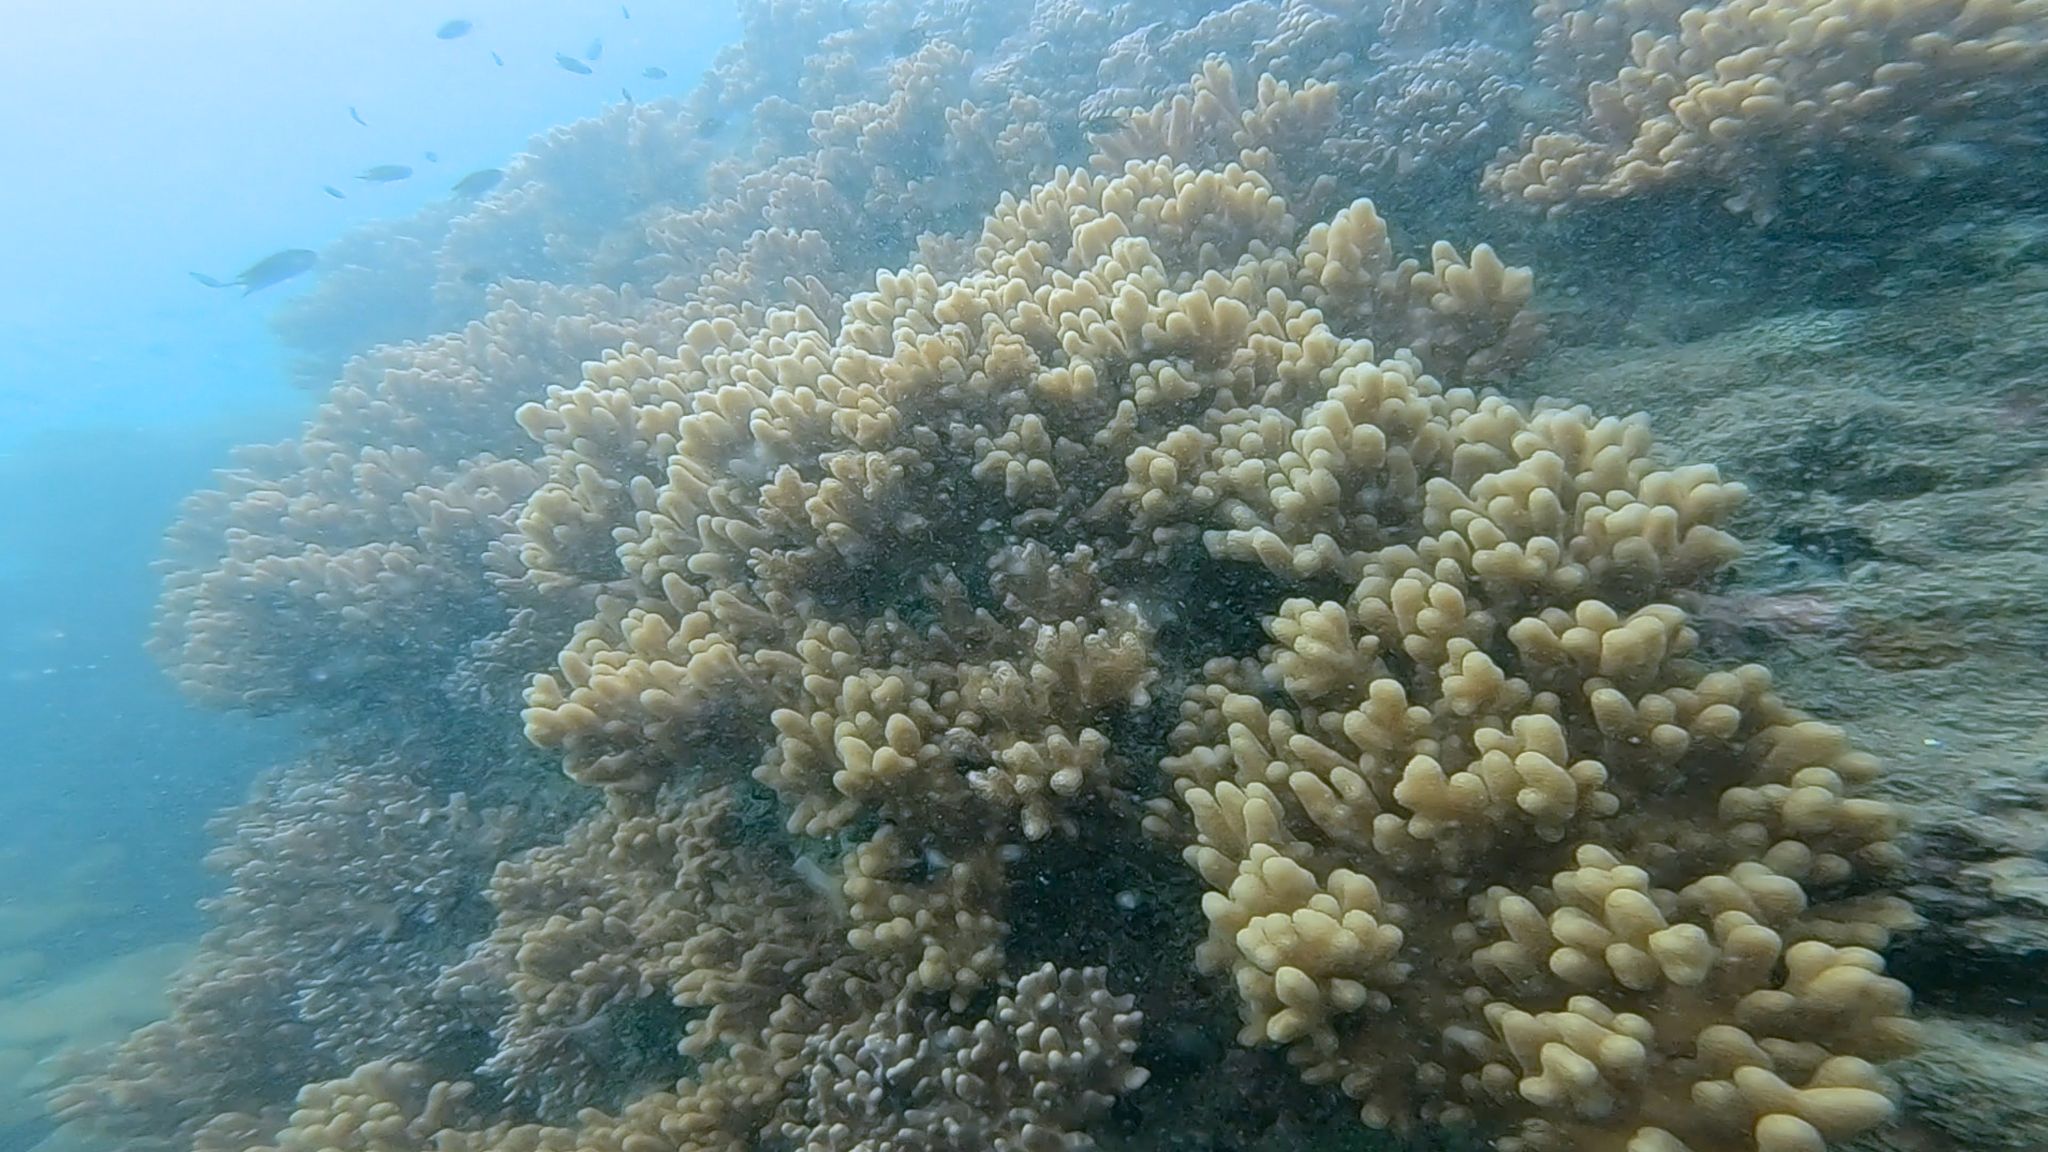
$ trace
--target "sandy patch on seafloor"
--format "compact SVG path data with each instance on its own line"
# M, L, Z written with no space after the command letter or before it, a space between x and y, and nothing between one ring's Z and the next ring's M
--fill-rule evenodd
M112 958L58 982L38 981L0 999L0 1129L33 1122L42 1115L41 1097L53 1074L52 1058L65 1049L115 1041L141 1025L163 1016L167 1010L166 985L171 973L192 954L193 945L181 942L155 945Z

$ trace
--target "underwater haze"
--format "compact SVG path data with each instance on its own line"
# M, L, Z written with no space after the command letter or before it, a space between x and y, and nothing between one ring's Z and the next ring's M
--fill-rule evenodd
M0 429L0 481L25 498L0 527L0 637L10 746L0 799L12 829L0 851L0 985L15 1003L0 1041L0 1148L29 1147L47 1130L37 1062L79 1037L132 1027L158 1010L166 957L197 932L208 816L241 796L255 772L289 754L288 721L259 724L190 708L142 648L159 587L150 565L180 501L227 461L230 447L291 436L317 402L287 376L288 354L266 327L279 301L304 288L300 279L251 296L203 289L188 272L231 275L277 249L326 246L352 228L446 200L465 173L506 165L537 133L619 102L618 83L560 73L552 53L601 37L647 99L681 90L738 31L735 15L721 4L663 4L623 19L618 6L479 3L461 9L475 27L460 41L434 38L445 14L401 3L217 4L204 13L144 2L10 4L0 80L0 132L9 142L11 177L0 184L0 217L12 222L0 268L0 389L11 416ZM412 180L376 187L353 179L361 170L396 157L416 168ZM53 995L53 977L105 964L104 980L81 996ZM663 85L638 74L660 64L678 79Z
M21 1L5 15L0 333L0 477L15 495L0 531L0 672L10 739L0 807L0 1152L1269 1152L1486 1148L1518 1152L2044 1152L2048 1114L2048 0L846 0L181 6Z

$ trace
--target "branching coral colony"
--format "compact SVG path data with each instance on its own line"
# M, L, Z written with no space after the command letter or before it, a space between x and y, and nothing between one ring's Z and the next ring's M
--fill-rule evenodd
M1906 990L1883 976L1876 950L1910 914L1881 888L1898 861L1890 806L1858 796L1877 768L1835 731L1780 702L1763 668L1714 670L1693 659L1695 635L1664 594L1710 576L1735 550L1717 526L1743 494L1706 467L1659 468L1641 422L1515 405L1439 382L1408 348L1457 349L1451 369L1524 338L1529 273L1441 245L1435 269L1394 260L1369 202L1304 231L1257 173L1132 162L1119 176L1068 174L998 208L958 282L910 270L851 302L839 331L798 309L755 329L702 323L673 358L629 349L520 417L549 448L550 492L564 509L595 461L613 505L522 522L538 542L599 525L616 541L625 583L528 693L527 731L586 782L633 793L690 771L753 776L781 796L793 835L848 838L849 943L915 988L962 999L1003 972L1004 843L1073 833L1083 809L1117 802L1154 753L1110 738L1165 685L1189 682L1147 829L1183 850L1205 884L1210 936L1195 960L1236 985L1247 1044L1285 1044L1304 1077L1353 1095L1372 1124L1478 1123L1509 1147L1808 1148L1873 1127L1893 1112L1890 1088L1873 1064L1910 1046ZM1167 631L1147 604L1210 605L1250 568L1265 579L1267 644L1257 657L1205 649L1200 628ZM936 847L950 866L909 878L904 846Z

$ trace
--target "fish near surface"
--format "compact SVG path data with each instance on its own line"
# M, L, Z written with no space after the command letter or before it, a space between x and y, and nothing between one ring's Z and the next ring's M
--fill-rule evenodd
M349 106L348 113L351 119L358 124L362 126L368 127L367 123L361 116L355 106Z
M493 188L503 179L503 170L496 168L485 168L469 173L454 185L453 190L456 194L464 196L479 196Z
M502 67L505 63L501 55L495 51L491 51L489 54L495 65Z
M191 273L194 279L207 286L215 288L242 287L244 296L295 277L311 269L317 262L317 253L306 249L285 249L261 259L244 270L231 281L221 281L200 273Z
M245 295L290 279L312 269L317 262L317 255L313 250L295 248L282 250L264 258L242 271L235 279L235 283L243 287Z
M331 197L338 199L346 199L345 193L331 185L323 185L322 190Z
M363 171L357 178L365 182L382 183L403 180L413 175L413 170L410 166L397 164L384 164L371 167Z
M591 62L595 62L601 58L603 50L602 38L594 38L585 50L584 59Z
M558 66L567 71L581 75L592 75L592 69L582 61L566 54L557 52L554 56Z
M451 19L439 26L435 32L436 38L443 40L452 40L462 37L472 30L473 26L471 21L464 19Z
M651 66L643 70L642 76L651 80L659 80L666 79L668 75L666 70L657 66Z

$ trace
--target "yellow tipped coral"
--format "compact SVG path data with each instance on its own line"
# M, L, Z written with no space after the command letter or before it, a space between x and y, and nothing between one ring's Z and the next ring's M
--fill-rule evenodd
M1305 1077L1353 1095L1372 1124L1470 1123L1514 1146L1794 1147L1809 1128L1829 1140L1880 1122L1892 1097L1872 1065L1910 1045L1904 989L1875 970L1873 950L1910 915L1883 895L1897 818L1864 795L1874 762L1777 698L1762 668L1714 671L1695 660L1696 634L1665 594L1710 578L1736 551L1721 525L1744 492L1709 468L1658 465L1645 424L1557 406L1530 411L1454 383L1514 361L1530 340L1530 277L1483 247L1398 263L1369 201L1305 231L1259 171L1133 162L1116 176L1069 173L997 207L963 277L882 273L833 328L799 306L749 328L700 321L674 358L593 370L523 419L548 442L549 490L630 491L631 514L616 517L606 601L528 694L528 735L563 750L572 776L630 794L693 771L753 776L778 796L789 833L841 843L850 949L959 1008L1004 969L1009 844L1067 835L1123 803L1131 766L1117 738L1172 670L1218 656L1187 692L1166 768L1179 808L1153 807L1149 827L1185 837L1210 929L1196 962L1235 987L1246 1043L1285 1045ZM1254 662L1177 621L1157 595L1229 606L1266 616L1270 647ZM1229 580L1241 588L1326 589L1320 598L1221 599ZM535 500L522 523L530 537L557 538L548 504Z
M1658 469L1641 426L1564 408L1525 414L1496 400L1473 402L1403 376L1400 406L1372 406L1413 445L1392 489L1410 501L1373 533L1334 532L1376 546L1342 558L1354 586L1347 602L1288 601L1272 619L1262 666L1219 662L1189 695L1168 767L1192 837L1185 856L1209 887L1201 966L1235 981L1248 1042L1285 1044L1306 1078L1340 1085L1374 1125L1470 1124L1505 1133L1502 1148L1791 1149L1847 1138L1889 1118L1896 1096L1873 1065L1912 1047L1907 994L1873 952L1911 913L1878 893L1898 863L1896 811L1861 794L1876 766L1832 729L1782 704L1761 667L1715 672L1697 663L1686 614L1656 597L1708 574L1734 553L1718 524L1742 493L1707 469ZM1332 472L1391 468L1382 434L1323 449Z
M1485 176L1496 194L1556 212L1576 204L1686 186L1717 191L1728 208L1768 223L1783 207L1784 187L1799 170L1841 161L1891 166L1908 178L1941 168L1943 153L1956 147L2026 148L2042 119L2031 76L2048 58L2048 6L2036 0L1738 0L1693 5L1635 0L1539 0L1536 15L1548 22L1538 46L1538 65L1586 106L1584 125L1533 134L1519 155L1505 154Z

